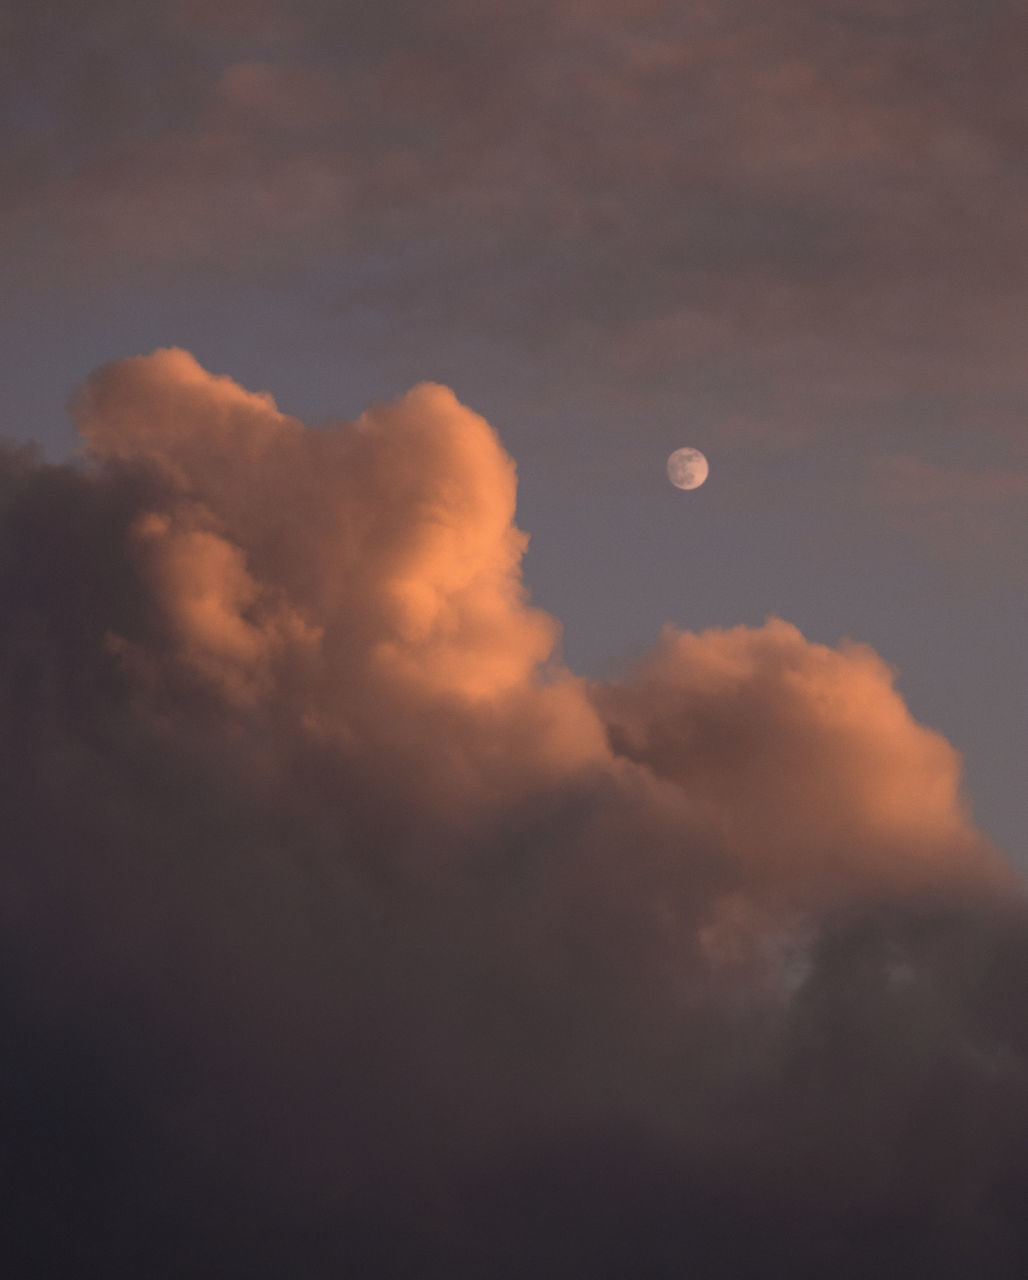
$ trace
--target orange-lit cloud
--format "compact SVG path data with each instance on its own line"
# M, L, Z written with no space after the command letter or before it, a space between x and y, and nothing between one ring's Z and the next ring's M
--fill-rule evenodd
M160 500L133 520L127 543L143 584L166 617L172 678L197 678L211 695L266 703L325 734L406 748L426 716L447 716L448 729L432 756L457 748L496 788L498 775L534 777L537 785L586 767L619 777L626 761L681 789L693 819L754 879L923 886L953 873L988 876L999 864L968 823L959 786L959 759L943 739L912 722L881 659L858 645L835 651L810 643L784 622L695 636L668 631L633 679L589 690L552 660L558 624L527 602L519 565L528 539L514 525L516 472L489 426L441 386L422 385L391 405L374 406L356 422L312 430L278 411L270 395L248 393L230 379L208 375L187 352L172 350L107 366L76 397L75 412L93 467L138 467L160 483ZM112 633L112 648L144 664L157 661L135 637Z
M911 718L882 659L862 645L813 645L787 622L690 634L671 628L622 680L587 684L560 662L558 623L531 605L522 581L514 464L487 423L442 386L426 384L349 422L312 429L178 349L103 367L73 400L85 456L68 468L7 455L0 481L2 795L6 827L0 926L5 958L3 1075L18 1101L4 1188L22 1207L0 1239L0 1257L43 1257L54 1275L98 1257L106 1275L541 1275L556 1256L563 1275L672 1274L695 1262L705 1275L805 1274L812 1231L832 1264L905 1235L903 1256L927 1264L959 1249L988 1277L1019 1254L1024 1228L1006 1189L1025 1177L1027 1045L1020 1002L1028 933L1019 881L970 821L954 748ZM54 1202L70 1215L61 1243L45 1227Z
M921 889L953 872L974 879L997 869L986 844L970 825L960 790L960 759L945 739L915 723L892 686L893 674L872 650L852 643L837 651L807 642L792 625L773 619L762 629L738 628L692 635L668 629L632 680L595 690L616 750L678 784L746 865L746 877L771 885L782 876L802 887L822 882Z

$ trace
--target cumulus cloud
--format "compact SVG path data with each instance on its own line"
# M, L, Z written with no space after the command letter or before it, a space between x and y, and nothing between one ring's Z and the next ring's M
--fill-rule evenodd
M955 872L973 879L987 873L993 857L968 823L959 789L960 759L945 739L915 723L892 686L893 674L870 648L849 643L837 651L807 642L792 625L772 619L761 629L738 628L693 635L668 630L631 680L595 691L615 749L680 785L709 816L727 847L737 848L750 876L780 875L784 866L803 883L836 876L898 887Z
M531 605L522 581L514 464L487 423L442 386L423 385L355 420L313 430L177 349L101 368L72 401L84 448L76 466L52 467L10 452L0 481L3 743L4 1079L11 1151L2 1178L13 1212L0 1237L11 1274L372 1275L742 1275L904 1272L913 1262L1000 1276L1022 1256L1026 1041L1018 997L1028 946L1020 883L969 818L954 748L911 718L882 659L865 647L813 645L788 623L691 634L668 628L637 668L615 682L587 683L561 663L558 622Z

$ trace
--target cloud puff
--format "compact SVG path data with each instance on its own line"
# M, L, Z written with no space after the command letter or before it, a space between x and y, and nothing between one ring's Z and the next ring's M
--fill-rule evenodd
M350 422L313 430L174 349L101 368L74 397L85 456L72 468L8 454L0 482L4 852L0 914L7 1035L0 1063L12 1124L4 1189L17 1208L0 1235L10 1268L23 1274L284 1275L677 1274L694 1264L706 1275L810 1274L876 1255L935 1265L954 1257L997 1277L1024 1249L1016 1189L1024 1180L1026 1038L1018 998L1028 939L1017 879L969 821L953 748L911 719L882 660L861 645L814 646L785 622L692 635L670 629L623 680L589 685L559 661L559 626L526 599L513 465L487 423L441 386L425 385Z
M969 825L959 788L960 759L945 739L915 723L892 687L893 674L870 648L848 643L838 651L807 642L792 625L773 619L761 629L737 628L694 635L667 629L655 649L629 681L595 690L615 749L679 785L708 816L727 847L737 849L751 877L795 875L801 884L838 876L841 881L864 880L897 888L956 871L973 879L988 872L993 855Z

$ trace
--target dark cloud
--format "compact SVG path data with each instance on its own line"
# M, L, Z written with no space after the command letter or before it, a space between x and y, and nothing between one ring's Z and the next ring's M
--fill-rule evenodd
M867 648L814 646L786 623L691 635L668 631L638 669L618 682L586 686L554 656L558 626L524 598L513 464L486 423L442 387L426 385L349 423L313 431L177 350L102 368L73 402L87 452L77 467L51 467L14 452L4 458L0 540L3 851L1 909L4 1268L9 1275L384 1276L787 1275L1016 1275L1024 1268L1028 1043L1022 1006L1028 927L1020 882L969 821L953 748L910 718L882 661Z

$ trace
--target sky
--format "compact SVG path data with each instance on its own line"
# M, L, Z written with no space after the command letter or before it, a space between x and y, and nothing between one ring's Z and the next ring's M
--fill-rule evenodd
M0 1253L7 1275L594 1276L1021 1275L1028 1257L1028 1031L1025 1026L1028 473L1025 12L1011 0L696 0L378 0L13 1L0 9L0 371L7 443L0 461L0 683L4 813L0 1080L8 1137ZM710 479L689 493L667 483L666 456L684 444L705 452Z

